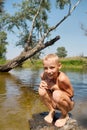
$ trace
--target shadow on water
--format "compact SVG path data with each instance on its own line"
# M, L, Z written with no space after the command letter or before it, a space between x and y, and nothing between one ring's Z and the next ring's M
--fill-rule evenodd
M21 69L18 69L14 70L9 73L0 73L0 130L29 130L29 125L28 121L31 119L33 114L47 112L47 108L45 107L41 101L37 92L39 83L40 81L40 74L42 71L43 70L39 70ZM73 118L77 119L78 123L84 127L87 128L86 122L87 120L87 115L86 111L87 105L87 74L74 72L69 71L65 71L65 72L69 77L72 83L75 90L75 107L72 112Z

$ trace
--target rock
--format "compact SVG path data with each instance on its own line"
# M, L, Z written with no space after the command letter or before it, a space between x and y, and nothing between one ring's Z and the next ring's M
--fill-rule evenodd
M33 115L33 118L30 120L29 121L30 130L84 130L82 129L78 126L78 124L76 120L71 118L71 114L70 117L70 118L64 126L60 128L56 128L58 127L54 126L54 123L53 124L49 124L44 121L44 117L49 113L45 112L43 113L41 113ZM60 115L60 113L56 113L54 119L53 123L54 122L57 120L55 119L58 119Z

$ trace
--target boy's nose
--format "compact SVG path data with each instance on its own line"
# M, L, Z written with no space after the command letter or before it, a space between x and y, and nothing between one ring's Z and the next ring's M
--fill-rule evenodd
M48 69L48 73L51 73L51 69Z

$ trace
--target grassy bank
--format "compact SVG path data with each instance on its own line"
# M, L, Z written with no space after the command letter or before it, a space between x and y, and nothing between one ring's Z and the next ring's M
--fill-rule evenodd
M64 69L68 69L66 68L71 69L83 69L87 68L87 58L77 57L72 57L70 58L61 58L60 60L62 64L62 68ZM28 61L24 62L23 66L24 68L31 67L40 68L44 65L42 65L42 60L35 60L31 62L30 60L26 60Z
M72 57L70 58L61 58L60 60L62 64L62 68L65 69L87 69L87 58L77 57ZM25 61L22 65L23 68L42 68L43 67L42 62L42 60L29 60ZM0 60L0 65L4 64L8 61L3 60Z
M63 66L63 68L67 68L70 69L68 68L79 69L83 69L87 68L87 59L86 58L78 57L72 57L70 58L65 58L61 59L61 62Z
M42 60L34 60L30 61L32 60L28 60L23 63L22 67L27 68L42 68L43 67L42 62Z
M6 63L7 61L4 59L0 59L0 65L2 65Z

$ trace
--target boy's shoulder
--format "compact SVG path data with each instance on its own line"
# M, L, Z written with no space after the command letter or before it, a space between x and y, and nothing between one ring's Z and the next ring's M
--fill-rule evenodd
M62 82L66 81L67 77L68 78L66 74L64 72L60 72L58 78L58 80Z

